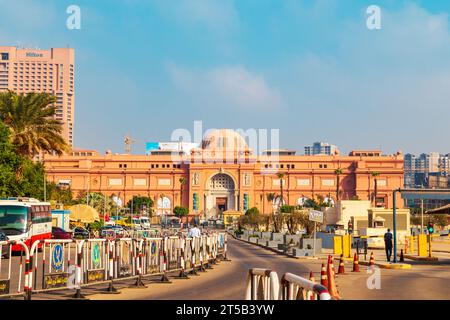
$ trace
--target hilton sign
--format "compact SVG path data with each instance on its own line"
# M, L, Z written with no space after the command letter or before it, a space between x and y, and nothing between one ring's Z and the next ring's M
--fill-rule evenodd
M43 54L40 53L28 52L26 53L26 57L43 57Z

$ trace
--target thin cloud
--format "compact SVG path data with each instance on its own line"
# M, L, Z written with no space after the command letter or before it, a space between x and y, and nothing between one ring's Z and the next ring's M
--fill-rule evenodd
M226 33L236 28L239 20L237 12L235 8L233 0L173 0L169 1L163 0L158 0L156 3L157 8L167 17L186 24L206 27L210 30Z
M171 79L176 87L189 95L192 99L198 99L207 103L213 103L214 106L225 106L232 109L242 109L255 111L262 110L273 110L281 108L284 104L284 102L281 94L277 89L270 86L262 75L253 73L241 66L225 66L203 70L197 70L181 67L174 64L169 64L168 69ZM211 107L210 105L205 105L205 109Z

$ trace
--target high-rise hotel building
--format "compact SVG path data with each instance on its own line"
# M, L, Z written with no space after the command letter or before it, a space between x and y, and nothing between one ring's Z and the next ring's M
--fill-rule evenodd
M18 93L41 92L45 92L53 94L56 98L56 113L55 118L63 123L63 130L62 134L69 145L73 146L73 132L75 107L74 74L74 49L70 48L52 48L48 50L28 49L22 49L12 46L0 46L0 92L10 90Z

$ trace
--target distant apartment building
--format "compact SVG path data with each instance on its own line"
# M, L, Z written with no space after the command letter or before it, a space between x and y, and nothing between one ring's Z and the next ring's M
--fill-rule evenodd
M320 142L316 142L311 146L305 146L305 155L309 156L318 155L334 155L339 154L339 151L337 146L328 143Z
M41 92L46 92L56 96L56 113L55 118L63 123L63 130L62 134L68 144L73 146L73 130L74 124L75 102L74 77L75 67L74 49L70 48L52 48L48 50L32 49L20 49L14 46L0 46L0 92L10 90L18 93Z
M417 156L413 154L406 154L404 158L405 178L405 187L409 188L422 187L438 188L449 187L448 183L450 171L450 154L440 154L436 152L433 152L428 154L424 153Z

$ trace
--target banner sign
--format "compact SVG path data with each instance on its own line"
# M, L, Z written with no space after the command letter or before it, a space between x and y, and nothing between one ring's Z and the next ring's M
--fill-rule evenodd
M44 276L44 280L43 287L45 289L50 289L57 288L66 287L68 283L69 274L67 273L55 273L53 274L49 274Z
M311 210L309 213L309 220L312 221L320 223L323 223L323 212L315 210Z

